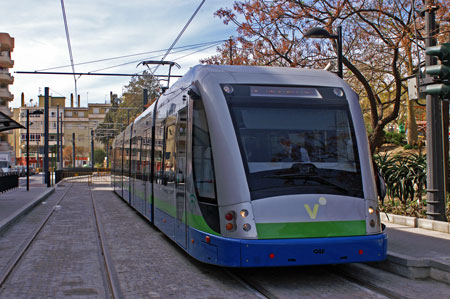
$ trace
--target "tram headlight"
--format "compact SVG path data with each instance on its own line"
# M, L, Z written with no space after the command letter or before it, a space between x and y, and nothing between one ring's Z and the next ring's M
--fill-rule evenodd
M247 232L251 230L251 225L249 223L245 223L243 226L243 230Z
M244 218L246 218L247 217L249 213L248 210L244 209L240 211L240 215Z
M375 211L373 207L369 207L368 210L369 214L373 214Z
M233 93L234 90L232 86L230 85L225 85L224 87L223 85L223 90L226 94L230 94Z
M342 89L338 88L334 88L333 91L334 94L339 97L343 97L344 95L344 91Z

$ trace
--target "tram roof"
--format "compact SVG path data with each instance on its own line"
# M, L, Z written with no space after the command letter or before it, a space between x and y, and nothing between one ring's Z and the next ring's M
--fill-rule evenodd
M173 91L182 88L186 88L196 81L201 82L205 80L210 80L217 81L218 84L223 83L234 84L232 83L247 84L277 84L296 85L327 86L340 87L348 84L335 74L324 70L307 69L288 67L262 66L226 65L196 65L189 70L186 74L172 85L160 98L164 98L171 96ZM136 118L135 123L154 110L155 102Z
M254 83L265 84L278 84L311 85L324 86L322 85L333 86L341 86L346 83L336 75L330 72L324 70L306 69L287 67L259 66L225 65L197 65L190 70L179 82L183 82L190 83L196 80L202 81L209 75L214 74L214 79L221 83L231 83L250 84ZM301 76L301 81L298 80Z

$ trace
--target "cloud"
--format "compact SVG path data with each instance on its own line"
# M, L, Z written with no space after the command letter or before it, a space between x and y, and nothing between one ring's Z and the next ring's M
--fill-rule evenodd
M157 0L146 1L142 0L117 1L95 0L65 0L65 5L74 61L78 63L100 59L168 48L172 43L200 3L200 0L167 0L163 1ZM15 48L12 54L15 65L13 71L31 71L66 65L70 63L60 1L40 0L42 1L22 0L2 2L2 17L0 21L0 29L15 38ZM231 6L234 0L215 1L207 0L176 46L186 45L225 39L236 33L234 27L223 25L222 21L213 15L216 10L222 7ZM69 98L74 89L74 80L72 76L30 75L13 74L16 80L10 87L11 92L16 96L12 106L16 107L20 106L20 94L24 91L26 99L38 97L39 89L43 92L45 86L49 86L51 90ZM104 102L105 96L109 97L110 90L121 95L123 85L128 84L130 77L105 77L83 76L77 80L78 90L84 104L88 96L90 102ZM161 58L164 52L157 55L151 54L111 61L86 65L75 66L77 72L88 72L127 62L134 63L103 71L118 73L134 73L145 70L143 67L136 68L136 61L152 57ZM182 70L174 70L173 73L184 74L202 58L213 55L216 51L214 47L206 51L177 60L182 66ZM167 57L174 60L186 53L176 53ZM70 72L71 67L54 70Z

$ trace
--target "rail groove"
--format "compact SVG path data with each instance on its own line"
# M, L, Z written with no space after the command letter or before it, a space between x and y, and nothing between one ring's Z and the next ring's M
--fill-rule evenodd
M93 192L91 188L91 183L89 187L90 192L97 229L98 234L99 244L101 248L103 261L105 269L107 276L107 281L110 294L112 298L124 298L122 291L120 287L120 283L117 274L115 270L114 264L108 250L103 226L100 217L100 215L95 203L95 198Z
M48 221L56 209L69 191L73 185L70 185L64 193L58 200L53 208L44 218L41 222L22 243L18 249L6 265L0 275L0 288L1 288L13 271L15 267L16 267L20 260L25 254Z

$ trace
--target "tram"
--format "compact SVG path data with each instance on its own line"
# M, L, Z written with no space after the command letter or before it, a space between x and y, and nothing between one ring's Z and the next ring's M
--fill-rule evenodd
M188 253L202 262L230 267L252 267L289 266L381 261L387 257L387 237L382 228L378 203L379 195L362 114L356 93L340 78L327 71L272 67L198 65L179 80L120 134L113 141L113 180L114 192Z

